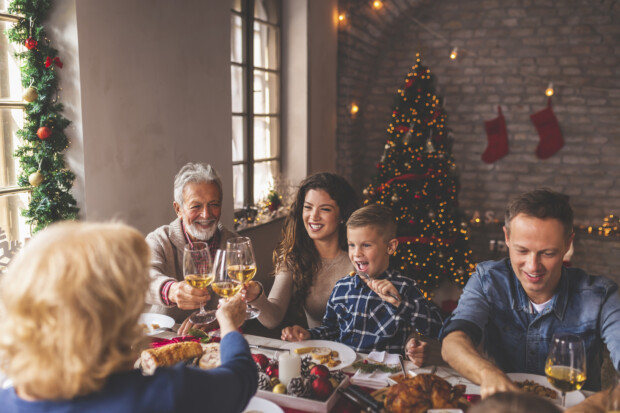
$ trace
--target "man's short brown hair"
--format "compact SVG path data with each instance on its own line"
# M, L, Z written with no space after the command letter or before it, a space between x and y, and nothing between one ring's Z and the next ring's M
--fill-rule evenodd
M384 238L386 242L396 237L397 224L394 217L391 209L380 205L373 204L361 208L352 213L346 224L348 228L356 228L368 226L374 227L380 235Z
M563 225L566 238L570 237L573 232L573 211L569 203L569 196L546 188L541 188L519 195L511 200L508 205L505 212L505 227L509 234L510 230L510 221L519 214L523 214L529 216L541 219L557 219Z

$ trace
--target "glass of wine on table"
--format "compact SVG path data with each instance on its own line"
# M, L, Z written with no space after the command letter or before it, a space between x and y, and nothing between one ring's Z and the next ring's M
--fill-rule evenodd
M545 371L547 378L551 385L561 392L562 398L562 407L565 407L565 399L566 393L578 390L582 388L586 380L586 365L585 346L582 338L576 335L566 334L557 334L553 336L545 367Z
M195 242L185 246L183 256L183 269L185 281L194 288L199 289L206 289L212 282L214 278L213 269L210 252L207 244L203 242ZM190 315L190 321L195 324L202 324L209 323L215 319L214 315L209 312L205 311L204 306L205 303L201 303L200 310Z
M241 289L243 285L253 279L256 273L257 268L251 240L247 237L238 237L227 240L226 256L228 277L234 284L238 285L237 291ZM246 319L256 318L260 314L259 310L248 305L246 312Z

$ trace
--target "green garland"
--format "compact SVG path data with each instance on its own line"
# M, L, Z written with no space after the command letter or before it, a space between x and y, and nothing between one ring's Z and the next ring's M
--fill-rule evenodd
M63 151L68 147L68 140L64 132L70 121L61 115L64 106L58 102L58 81L57 70L63 67L58 55L58 51L51 46L42 23L47 18L52 0L14 0L9 7L9 12L25 17L6 32L11 42L28 47L26 51L15 53L16 58L21 62L22 85L26 88L33 88L37 91L32 102L28 103L25 112L24 128L17 132L23 144L15 151L14 156L19 158L21 172L17 183L22 187L32 187L31 198L28 208L22 212L34 233L56 221L76 218L78 210L75 199L70 192L75 176L65 165Z

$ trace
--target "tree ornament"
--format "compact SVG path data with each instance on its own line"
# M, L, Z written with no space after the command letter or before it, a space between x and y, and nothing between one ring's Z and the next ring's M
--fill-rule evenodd
M435 218L436 214L434 211L429 211L428 213L428 217L432 219L433 218Z
M396 193L394 193L391 198L391 201L395 203L399 201L399 199L400 199Z
M47 56L45 63L45 67L48 68L50 68L54 63L57 67L62 68L63 66L63 64L61 60L57 57L52 58L49 56Z
M29 182L33 187L37 187L44 181L44 177L40 170L38 170L29 175Z
M28 87L24 92L22 96L23 100L24 100L30 103L35 101L38 97L38 94L35 88L32 87Z
M407 169L410 169L411 168L411 164L409 162L405 162L404 165Z
M37 47L38 43L34 38L30 37L28 37L24 43L25 47L29 50L31 50Z
M43 127L38 128L37 133L37 137L38 135L39 139L44 140L50 137L52 133L52 129L46 126L41 126Z
M331 383L328 378L324 377L317 377L312 383L312 392L315 398L321 400L325 400L329 397L333 390L333 387Z
M364 196L368 196L369 194L369 190L366 188L364 188L363 191L362 190Z

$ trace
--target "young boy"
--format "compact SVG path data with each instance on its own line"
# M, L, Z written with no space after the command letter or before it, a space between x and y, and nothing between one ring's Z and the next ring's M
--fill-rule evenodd
M282 340L299 341L309 339L321 339L334 340L350 346L357 351L366 353L376 350L402 354L406 351L408 356L419 365L423 364L424 360L414 358L410 352L424 346L415 339L407 340L411 333L418 333L430 338L437 338L442 322L439 312L435 306L425 298L412 280L403 276L397 271L388 269L390 255L394 253L398 244L396 237L396 223L389 208L377 205L370 205L359 209L353 213L347 222L347 230L349 257L357 272L340 279L335 285L327 305L326 312L321 326L307 330L299 326L286 327L282 332ZM360 273L365 273L371 278L370 282Z

